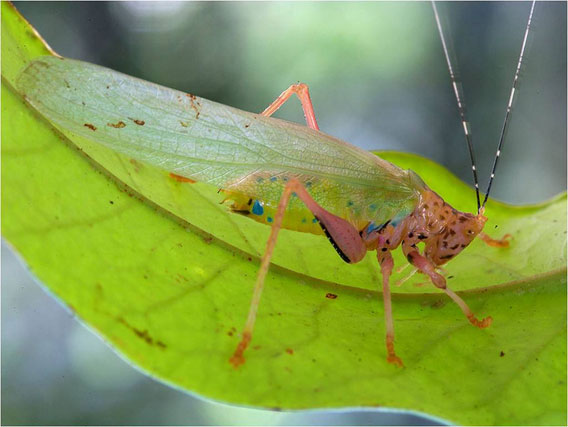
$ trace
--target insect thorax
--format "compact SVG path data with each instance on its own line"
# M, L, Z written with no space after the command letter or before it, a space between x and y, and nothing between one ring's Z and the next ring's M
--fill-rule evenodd
M400 244L414 246L424 242L424 255L436 265L441 265L452 259L464 249L482 230L487 218L481 214L476 215L456 210L442 199L439 195L429 189L425 189L421 194L420 202L416 208L398 227L404 227L400 232Z

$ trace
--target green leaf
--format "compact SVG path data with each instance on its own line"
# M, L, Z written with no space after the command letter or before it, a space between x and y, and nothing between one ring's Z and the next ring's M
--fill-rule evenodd
M269 229L246 218L227 213L216 190L201 184L182 184L168 178L166 173L128 159L89 141L57 130L26 105L13 86L18 72L31 59L50 52L10 4L2 2L2 232L47 289L124 356L152 376L180 388L231 403L292 409L358 406L404 408L428 413L462 424L566 424L566 194L539 206L514 207L495 202L488 203L486 230L493 234L513 233L514 239L509 249L489 248L477 241L448 265L449 285L460 292L476 313L494 316L494 325L483 331L470 326L458 308L431 285L416 288L411 280L393 291L393 306L398 351L407 368L399 369L385 362L383 311L375 256L371 253L361 265L351 266L342 262L324 238L293 232L283 232L267 280L252 344L245 365L236 371L227 362L235 347L248 310L252 288ZM473 192L440 166L414 155L382 152L383 157L403 167L410 167L457 209L474 208ZM394 262L405 265L399 254ZM328 293L337 295L336 299L325 298Z

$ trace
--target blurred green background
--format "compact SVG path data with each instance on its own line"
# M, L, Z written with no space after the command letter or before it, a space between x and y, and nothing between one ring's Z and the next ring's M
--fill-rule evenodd
M308 83L321 130L367 149L413 151L444 165L465 181L471 183L469 158L430 3L344 3L70 2L16 2L16 6L58 53L98 64L249 111L261 111L294 81ZM2 424L10 424L374 424L423 424L437 421L405 413L352 411L291 414L237 408L197 399L150 380L124 362L35 285L23 266L3 243L2 262ZM536 203L566 190L566 4L562 2L539 2L536 6L533 31L521 77L521 84L492 193L495 198L512 203ZM498 140L530 5L522 2L451 2L438 5L446 31L451 41L454 60L463 89L478 162L481 184L484 188ZM281 118L303 122L299 101L292 100L276 114Z

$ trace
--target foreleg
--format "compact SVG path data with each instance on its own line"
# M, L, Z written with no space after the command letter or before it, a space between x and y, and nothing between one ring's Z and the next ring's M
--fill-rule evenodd
M480 321L475 316L463 299L461 298L450 289L447 286L445 278L437 272L435 267L428 259L421 255L415 247L407 245L403 245L403 251L409 262L422 272L429 276L435 286L443 290L450 298L455 301L466 316L472 325L481 328L487 328L492 322L492 317L487 317Z
M477 235L488 245L494 247L509 247L509 239L513 237L512 236L511 234L507 234L503 236L503 238L497 240L492 238L488 235L482 232Z

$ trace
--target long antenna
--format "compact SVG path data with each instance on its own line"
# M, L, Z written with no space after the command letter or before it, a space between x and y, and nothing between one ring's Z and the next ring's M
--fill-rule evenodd
M477 175L476 165L473 147L471 140L470 128L465 116L465 110L464 105L461 99L460 92L450 58L439 16L435 2L431 1L438 29L450 75L451 80L458 106L459 113L462 123L469 152L472 168L476 193L477 205L478 212L481 210L479 190L479 183Z
M518 80L521 67L524 56L524 53L532 19L535 4L535 0L533 0L530 11L527 24L525 31L521 50L514 77L512 88L507 106L506 113L494 161L486 193L481 209L484 208L489 196L497 165L501 152L511 113L512 105L517 87Z

